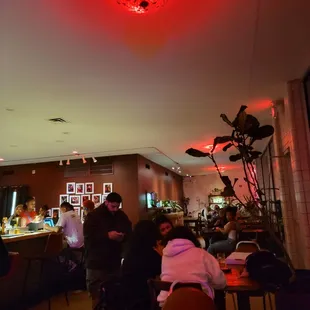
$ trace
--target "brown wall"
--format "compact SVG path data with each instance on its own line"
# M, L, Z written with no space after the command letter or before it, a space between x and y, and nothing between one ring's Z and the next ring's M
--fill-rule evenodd
M161 166L154 163L139 155L138 156L138 190L140 206L140 218L146 218L148 215L146 211L146 192L156 192L158 195L158 199L163 200L169 199L179 201L183 198L183 189L182 178L180 175L176 174ZM150 169L145 168L147 163L150 167ZM164 175L167 171L168 176Z
M133 222L137 221L139 216L137 207L138 203L137 159L137 155L128 155L126 156L120 156L112 157L114 174L108 175L67 178L64 177L64 167L60 166L56 162L5 167L0 168L0 186L19 185L29 185L30 189L30 195L35 196L36 200L37 206L41 206L46 203L50 208L59 206L59 195L66 194L66 183L71 182L82 183L91 182L95 182L95 194L103 193L103 183L113 183L113 190L121 194L123 198L123 208L126 213ZM14 170L14 175L2 176L4 170ZM35 170L35 174L32 174L32 170Z
M66 194L66 183L71 182L82 183L91 182L95 182L95 194L103 192L103 183L113 183L113 190L121 194L123 198L123 205L124 211L129 217L132 222L136 223L139 219L147 217L145 195L146 192L157 192L160 200L170 199L179 201L183 198L182 177L150 161L139 155L127 155L111 157L113 164L114 174L110 175L64 178L64 166L59 166L57 162L34 164L4 167L0 167L0 186L28 185L30 189L30 195L35 196L36 200L37 206L41 206L46 203L51 208L59 206L59 195ZM3 171L10 171L14 171L14 175L3 176ZM149 164L151 169L146 169L145 164ZM34 169L36 174L31 174ZM164 175L167 171L168 176Z

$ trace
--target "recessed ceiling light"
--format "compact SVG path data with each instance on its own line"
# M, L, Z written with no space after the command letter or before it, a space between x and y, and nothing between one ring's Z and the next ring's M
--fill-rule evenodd
M172 166L172 170L175 170L174 166L173 168Z
M0 161L4 161L4 159L2 158L0 158Z
M13 112L16 111L12 108L6 108L5 110L9 112Z
M213 147L213 145L208 145L204 146L204 148L211 150Z
M78 154L78 151L75 150L71 153L75 154Z

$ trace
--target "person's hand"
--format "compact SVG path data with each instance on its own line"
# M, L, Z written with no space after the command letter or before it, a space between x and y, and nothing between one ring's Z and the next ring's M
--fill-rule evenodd
M220 228L218 226L217 228L216 226L215 231L220 232Z
M116 241L122 241L124 237L124 234L122 233L120 233L116 231L112 231L108 232L109 239Z
M153 248L160 256L163 256L163 251L164 247L160 244L157 244L157 246Z

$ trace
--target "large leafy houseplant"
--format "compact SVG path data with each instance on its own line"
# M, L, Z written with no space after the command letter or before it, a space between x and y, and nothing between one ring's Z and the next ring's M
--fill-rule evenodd
M261 140L272 136L274 132L273 126L269 125L261 126L259 121L253 116L246 113L247 106L241 106L241 107L234 120L231 122L225 114L219 115L222 119L231 129L231 135L219 136L214 139L213 146L210 152L206 153L196 149L191 148L185 151L187 154L194 157L205 157L210 159L213 163L225 187L221 195L228 197L233 197L236 202L247 210L254 217L260 217L265 228L273 239L283 252L286 260L291 269L294 270L292 262L283 244L274 230L269 220L268 211L266 207L267 203L265 193L261 188L256 175L255 166L254 161L259 158L262 153L254 149L254 145L255 141ZM224 152L230 149L236 150L235 154L229 156L230 162L241 162L244 175L250 197L247 201L242 201L235 192L234 187L238 179L236 179L232 182L228 176L223 175L217 163L214 153L215 148L220 144L224 144L223 149Z

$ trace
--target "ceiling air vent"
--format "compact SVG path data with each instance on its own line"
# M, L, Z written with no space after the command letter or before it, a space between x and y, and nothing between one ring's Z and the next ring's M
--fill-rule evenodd
M50 118L52 119L48 119L48 121L55 124L60 123L67 123L67 121L62 118Z

